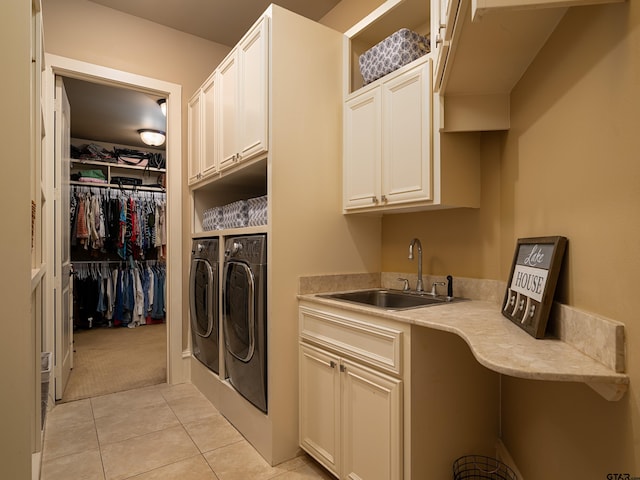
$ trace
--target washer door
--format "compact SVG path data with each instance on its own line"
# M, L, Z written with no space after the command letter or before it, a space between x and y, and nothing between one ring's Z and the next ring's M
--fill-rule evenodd
M228 261L225 265L223 300L223 325L226 350L235 358L245 363L251 360L254 354L255 348L255 278L249 266L242 262Z
M190 274L190 313L192 329L198 336L208 338L213 334L217 340L218 334L214 314L217 310L218 299L217 298L217 269L213 267L206 259L192 259Z

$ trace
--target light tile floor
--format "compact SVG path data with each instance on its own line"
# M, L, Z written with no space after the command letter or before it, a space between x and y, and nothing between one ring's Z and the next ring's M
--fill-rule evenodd
M58 405L47 415L42 461L41 480L120 480L125 479L148 480L319 480L330 480L334 478L307 456L301 456L274 467L270 466L241 435L192 384L171 385L162 384Z

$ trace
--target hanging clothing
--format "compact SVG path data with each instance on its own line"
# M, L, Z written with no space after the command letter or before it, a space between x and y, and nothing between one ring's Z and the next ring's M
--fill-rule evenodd
M149 257L162 259L166 258L166 192L144 192L94 188L73 185L71 190L70 215L71 246L81 246L86 251L117 254L123 261L131 256L136 260L143 260Z
M132 328L147 324L166 321L166 264L154 261L135 262L133 266L118 262L74 262L75 273L74 280L74 288L76 292L76 326L83 328L91 328L95 326L120 326Z

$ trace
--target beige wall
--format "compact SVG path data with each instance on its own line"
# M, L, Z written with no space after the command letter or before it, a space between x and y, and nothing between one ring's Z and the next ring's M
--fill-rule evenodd
M43 4L45 39L45 48L47 52L95 64L109 67L182 85L184 98L188 99L231 48L218 44L85 0L45 0Z
M508 132L483 134L482 199L480 210L459 210L385 216L383 220L383 271L415 272L416 265L407 260L408 243L414 235L420 237L425 249L425 273L507 280L516 238L529 236L562 235L569 237L569 246L559 285L558 299L569 305L625 323L631 391L619 402L607 402L585 385L531 381L502 377L502 427L504 440L526 480L572 478L604 479L612 471L640 475L640 371L640 319L637 314L635 274L640 270L639 240L640 224L640 2L632 1L621 4L575 8L570 10L512 94L512 127Z
M45 50L49 53L182 85L182 178L187 179L187 103L189 98L230 50L227 46L215 43L84 0L44 0L44 9ZM188 188L183 190L183 220L184 244L183 264L189 266L190 230L188 196ZM183 303L183 348L187 345L188 337L187 302ZM183 298L187 299L188 267L183 271Z
M415 236L421 237L425 252L425 273L507 280L514 243L518 237L557 234L568 236L570 243L559 287L560 301L626 323L630 391L620 402L608 403L584 385L532 381L502 377L502 427L504 440L527 480L558 478L605 478L608 472L625 472L640 476L640 394L635 386L640 380L640 321L634 311L636 297L632 274L640 270L640 257L635 251L640 237L640 162L636 159L640 146L640 2L632 1L621 4L571 9L512 95L512 127L509 132L483 134L482 201L480 210L459 210L385 216L383 222L382 270L414 272L416 266L406 258L409 241ZM46 46L49 52L182 84L185 100L222 58L226 48L80 0L58 0L44 2ZM380 4L380 0L345 0L321 20L325 24L343 32ZM150 61L145 53L163 51L162 62ZM109 34L97 35L100 26Z
M0 263L2 270L0 277L0 301L3 306L0 322L0 381L2 385L0 399L0 477L20 479L31 478L32 433L35 429L31 422L36 394L34 380L36 373L33 359L35 352L35 328L30 309L31 291L30 287L31 245L31 168L30 155L32 143L29 108L31 97L30 70L30 30L31 2L17 1L0 2L0 46L11 45L10 49L2 47L3 87L0 91L0 101L3 106L3 114L0 120L0 138L4 147L3 173L0 177L0 202L4 207L0 216L2 224L10 228L10 234L2 235L0 241Z
M345 32L359 21L384 2L384 0L343 0L322 18L319 22L332 28L340 32Z
M504 248L501 253L502 280L506 277L509 266L507 247L515 238L527 235L562 234L569 238L568 256L561 279L559 295L561 302L623 322L626 330L628 359L627 367L631 380L631 390L619 403L608 403L584 386L537 383L505 378L503 382L503 429L505 440L527 478L583 478L604 479L609 472L626 472L640 477L640 354L640 318L637 313L636 273L640 271L639 239L640 235L640 134L640 2L632 1L621 4L578 8L569 11L537 59L512 94L512 128L503 142L502 170L501 235Z

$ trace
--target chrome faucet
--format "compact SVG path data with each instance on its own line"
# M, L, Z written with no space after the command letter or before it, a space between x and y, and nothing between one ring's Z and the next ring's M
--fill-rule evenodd
M417 237L411 240L409 247L409 254L408 258L413 261L413 249L415 244L417 244L418 254L418 275L416 287L416 292L422 292L424 291L422 275L422 248L420 240Z
M437 290L437 286L443 286L448 285L444 282L433 282L431 291L430 291L429 295L434 296L434 297L438 295Z

